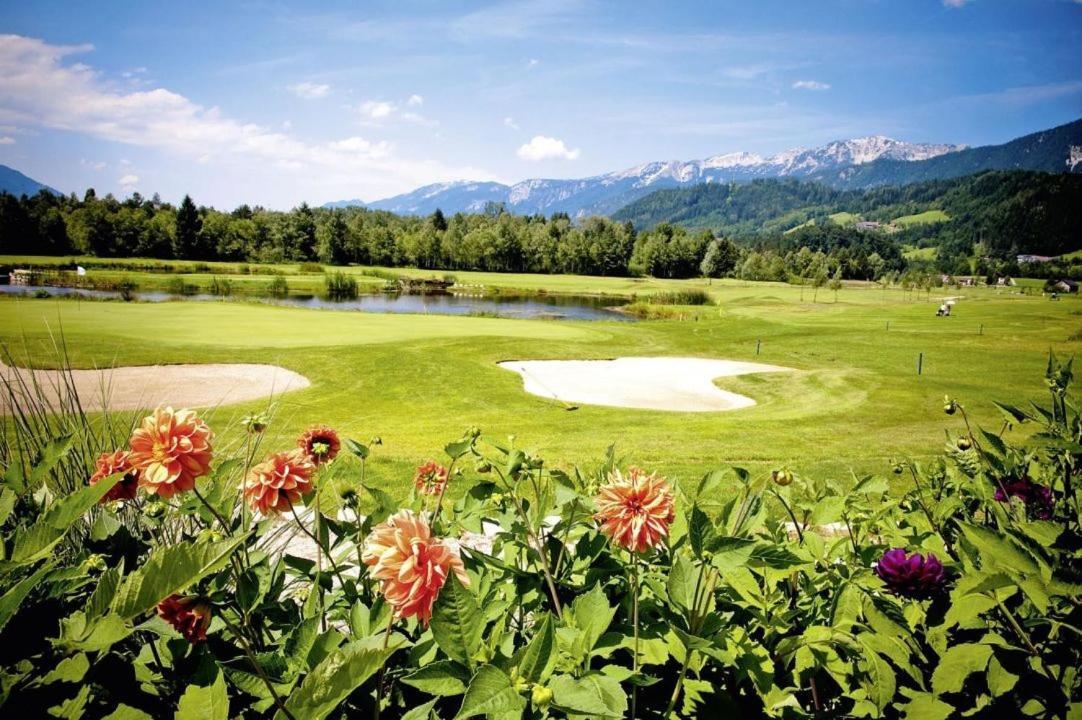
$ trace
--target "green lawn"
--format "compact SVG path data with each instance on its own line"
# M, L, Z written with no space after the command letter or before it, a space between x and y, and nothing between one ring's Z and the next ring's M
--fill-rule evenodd
M829 219L834 223L841 226L853 224L860 220L860 216L856 214L847 212L839 212L830 215Z
M190 362L260 362L280 364L310 377L313 386L278 398L269 444L285 444L308 423L325 422L358 439L383 438L372 463L373 478L393 493L404 494L412 466L432 456L469 426L478 426L497 439L512 435L559 466L597 463L610 443L628 460L686 481L713 467L735 462L761 472L783 463L798 471L848 478L852 472L885 472L890 458L904 454L931 455L942 445L944 428L957 429L957 420L941 414L942 395L953 394L972 408L977 420L999 429L993 398L1019 403L1040 397L1046 352L1078 352L1082 343L1067 340L1082 327L1082 303L1071 297L1054 304L1042 298L968 288L950 319L935 318L936 298L915 300L900 291L853 284L837 295L823 289L814 304L811 290L781 284L457 273L460 282L555 292L647 293L676 288L706 288L719 306L698 309L685 320L586 323L302 310L243 303L135 303L16 299L0 300L0 339L21 354L27 346L37 362L54 360L50 335L60 331L77 366ZM497 361L518 358L605 358L624 355L687 355L762 361L797 368L797 373L724 379L719 385L757 398L757 407L726 413L674 413L593 407L572 410L523 392L519 375L497 368ZM236 419L266 403L251 403L215 409L212 422L223 439L236 438ZM916 375L917 356L924 352L923 376Z
M948 221L951 217L941 210L935 209L916 214L898 217L893 220L893 224L904 227L915 225L936 223Z

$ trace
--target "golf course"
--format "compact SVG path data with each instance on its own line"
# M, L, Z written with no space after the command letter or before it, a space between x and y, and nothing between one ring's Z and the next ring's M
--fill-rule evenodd
M597 465L611 444L619 457L683 482L697 479L705 469L734 464L762 473L778 467L848 483L866 473L888 474L893 459L928 457L944 439L943 396L964 401L974 421L998 432L1003 421L992 401L1038 399L1045 391L1040 381L1049 351L1066 356L1082 348L1078 300L1068 295L1056 301L1015 288L936 288L928 292L851 282L835 292L774 283L731 280L667 280L463 272L455 275L458 285L491 293L602 294L636 299L636 305L658 311L637 322L552 320L297 309L247 300L132 302L23 297L0 299L0 338L16 366L56 367L64 354L72 367L105 369L157 365L243 363L278 366L306 378L310 385L261 399L217 405L206 412L218 435L227 442L242 437L241 417L258 412L269 413L268 441L287 440L302 426L323 422L364 443L379 438L369 463L370 480L394 496L405 496L412 470L471 427L550 459L562 469ZM570 402L555 393L527 393L523 376L498 364L506 361L605 360L618 358L690 358L758 363L790 370L716 377L717 389L753 400L750 406L715 412L690 412ZM650 305L652 295L682 291L707 292L712 305ZM936 317L936 309L946 296L957 298L952 317ZM340 270L358 277L376 277L378 269L351 267ZM155 275L123 269L143 286L153 285Z

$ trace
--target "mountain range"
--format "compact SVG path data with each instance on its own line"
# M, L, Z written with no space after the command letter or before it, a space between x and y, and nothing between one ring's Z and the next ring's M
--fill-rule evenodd
M37 194L41 190L45 190L55 194L60 194L56 190L35 180L16 170L4 165L0 165L0 192L6 192L16 197L24 194L30 196Z
M345 201L325 204L325 208L356 205L403 214L424 215L440 209L447 213L481 211L490 202L502 202L509 211L522 214L565 212L573 216L610 215L626 205L657 190L723 182L743 182L766 178L794 178L824 183L833 187L855 189L957 177L985 170L1019 169L1052 172L1082 172L1082 119L1062 126L1033 134L1000 145L972 148L950 144L908 143L879 135L832 142L814 149L794 149L765 157L744 151L690 161L659 161L582 179L530 179L511 185L492 182L458 181L426 185L411 192L368 203Z

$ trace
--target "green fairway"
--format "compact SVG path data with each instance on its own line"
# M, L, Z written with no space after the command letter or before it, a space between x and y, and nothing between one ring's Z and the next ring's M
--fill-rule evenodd
M393 493L404 494L412 465L440 454L442 446L473 425L500 439L514 433L517 442L564 466L597 462L611 443L628 460L686 480L706 468L736 462L762 471L778 465L846 479L850 472L885 471L892 456L932 453L953 421L941 413L943 394L955 395L971 408L976 419L998 430L993 398L1019 403L1042 392L1041 375L1049 348L1064 354L1082 349L1082 342L1067 340L1080 330L1082 305L1073 297L1054 304L1042 298L969 288L950 319L934 317L938 299L854 284L837 295L823 289L813 304L811 290L777 284L459 273L459 281L575 292L653 292L674 287L708 289L719 306L697 308L683 320L586 323L302 310L235 302L136 303L9 299L0 302L0 338L18 354L28 346L36 362L56 361L51 340L61 332L76 366L193 362L255 362L279 364L308 376L313 386L278 398L268 442L282 445L307 423L325 422L358 439L383 438L371 464L374 479ZM500 360L603 357L681 355L758 361L796 368L797 373L720 379L718 386L756 398L758 406L728 413L683 413L583 406L576 410L523 392L520 376L495 366ZM236 437L238 417L266 405L257 402L215 409L212 420L221 437ZM918 354L923 352L923 375L917 376Z

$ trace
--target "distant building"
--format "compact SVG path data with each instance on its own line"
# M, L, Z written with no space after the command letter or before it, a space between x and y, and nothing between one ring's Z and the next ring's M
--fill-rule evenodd
M996 285L1001 287L1010 286L1015 286L1016 282L1012 278L1008 276L1009 277L999 277L996 282Z
M1050 289L1057 292L1074 293L1078 292L1079 285L1075 281L1064 279L1051 284Z
M972 276L961 276L956 278L957 284L960 286L976 286L977 282L976 278Z
M875 230L880 229L881 223L877 221L861 221L856 223L855 227L859 230Z
M1051 256L1046 256L1030 254L1019 254L1016 261L1020 264L1033 264L1050 262L1057 259L1057 257Z

